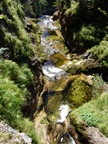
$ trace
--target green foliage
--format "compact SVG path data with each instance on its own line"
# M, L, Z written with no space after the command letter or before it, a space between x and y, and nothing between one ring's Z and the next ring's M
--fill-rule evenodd
M22 114L22 107L24 107L27 103L27 101L30 97L30 91L27 89L30 89L31 85L33 85L33 80L34 78L32 73L28 65L31 63L31 58L36 56L35 55L34 47L32 46L30 37L32 34L36 33L37 29L37 27L35 23L30 23L32 24L32 28L30 36L29 36L25 29L24 16L25 15L23 9L24 8L20 2L20 0L7 0L3 0L0 4L0 35L1 39L0 44L0 119L7 122L11 126L15 129L19 130L19 131L27 133L29 136L33 138L33 143L39 143L39 142L34 129L33 122L30 122L29 119L25 119ZM21 0L25 3L26 2L30 1Z
M35 9L36 13L41 14L42 13L44 9L47 4L47 1L45 0L37 0L39 1L34 1L33 5L34 4L35 5Z
M24 14L20 2L15 1L11 1L8 0L4 1L1 4L2 10L1 8L1 13L3 13L5 14L4 18L4 22L1 28L2 32L1 38L2 36L2 42L1 42L3 47L8 47L10 52L10 57L11 59L20 63L21 62L25 62L29 61L32 56L35 55L33 48L30 43L31 42L30 38L27 33L25 29L24 20Z
M77 1L72 0L71 3L71 7L66 10L65 14L66 16L70 14L72 15L70 16L75 15L76 15L78 11L79 7L79 3L75 2Z
M104 40L100 42L100 44L93 47L89 50L88 51L92 53L96 60L100 62L99 63L102 65L100 66L108 67L108 58L107 60L108 54L108 41Z
M87 44L88 43L89 48L90 46L95 44L96 43L96 39L94 35L93 37L93 35L95 31L94 27L90 26L85 27L87 26L82 26L78 32L73 33L73 40L77 42L75 43L80 46L78 47L84 47L86 43Z
M67 43L71 48L71 49L79 52L83 52L93 47L92 52L101 64L103 66L108 66L108 62L106 57L108 56L107 51L107 40L105 39L108 31L107 25L108 27L108 14L107 3L106 1L92 0L82 0L78 1L74 0L70 0L70 6L66 0L64 4L65 6L68 5L64 11L64 8L62 8L60 10L62 14L62 19L64 19L65 23L65 25L61 24L63 26L63 30L61 31L67 30L63 33L65 34L66 32L65 38ZM101 20L101 24L100 22Z
M0 119L1 119L9 123L9 125L16 129L18 129L23 132L24 132L29 136L33 138L33 143L39 143L33 125L33 123L28 120L23 118L21 110L22 106L24 106L29 95L29 92L28 92L26 87L30 85L31 84L33 80L33 76L29 69L28 69L27 65L18 66L16 63L8 60L4 60L0 61L0 67L1 71L0 72Z
M17 85L15 85L13 81L12 81L8 78L3 78L3 76L0 76L0 86L1 84L0 91L0 103L1 107L0 114L0 119L4 119L8 121L12 126L15 126L16 124L16 119L20 119L22 115L21 112L21 106L24 105L25 101L25 97L27 94L27 92L28 91L24 90L19 89Z
M83 111L80 109L79 113L81 113L82 120L88 123L86 124L89 126L96 126L97 121L95 117L96 116L92 116L94 115L92 114L87 113L89 112Z
M1 69L0 73L5 77L8 77L18 85L18 87L22 88L27 87L33 82L33 75L30 70L27 66L28 65L24 64L20 66L16 63L9 60L4 60L0 61L0 71Z
M93 79L92 89L92 93L94 98L98 97L103 93L104 89L105 83L102 78L101 76L97 75L95 75Z
M80 128L83 125L85 124L89 126L94 126L99 128L101 132L107 136L108 138L108 126L107 128L108 120L108 93L103 93L101 96L96 98L97 99L92 100L75 110L71 113L71 119L73 123L73 120L76 124L77 122L77 126Z
M0 75L0 86L1 84L0 91L0 95L1 101L0 99L2 109L0 115L10 123L12 124L10 125L15 125L15 121L18 117L18 119L22 116L21 111L21 107L24 105L29 94L28 90L27 92L27 88L33 81L33 76L30 70L31 69L28 69L27 65L22 65L20 68L16 63L9 60L1 60L0 63L0 70L1 68ZM13 121L10 120L13 118Z
M29 59L30 61L30 59L34 52L31 46L26 40L27 39L23 40L18 39L18 37L14 36L9 33L5 33L4 43L5 41L5 44L6 42L5 47L9 47L11 53L10 55L11 59L18 62L19 63L27 62Z
M29 119L25 118L23 119L21 119L23 120L19 122L18 128L22 131L26 133L30 138L31 136L33 140L32 141L33 144L41 144L39 138L37 137L36 130L35 132L33 121L32 123Z

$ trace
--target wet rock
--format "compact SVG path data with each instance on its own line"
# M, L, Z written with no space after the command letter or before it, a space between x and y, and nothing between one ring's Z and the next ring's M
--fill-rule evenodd
M53 15L53 20L57 20L59 17L59 11L56 11Z
M47 129L47 133L49 136L49 141L54 144L64 144L64 143L68 144L72 144L73 141L73 144L81 144L79 140L79 137L74 127L69 125L69 122L67 118L63 123L57 123L53 125L49 124Z
M100 132L98 128L93 127L90 127L86 128L86 133L89 144L108 144L108 138L107 138Z
M32 71L34 75L34 81L33 85L30 86L29 89L32 93L31 97L28 103L27 104L23 109L23 112L27 115L25 116L29 116L31 120L32 119L36 116L37 111L39 112L42 107L41 107L43 103L42 99L42 95L44 92L44 86L43 75L41 63L34 57L33 57L30 62L30 64L29 64Z
M50 35L57 35L57 31L54 29L49 28L48 31Z
M64 134L65 130L64 126L60 123L56 123L58 124L50 125L52 124L48 125L47 132L48 136L49 134L49 138L50 142L54 143L52 144L57 144L59 141L62 135Z
M76 131L75 127L71 125L71 126L68 127L67 132L68 133L72 136L76 143L77 144L81 144L79 140L79 136L77 132Z

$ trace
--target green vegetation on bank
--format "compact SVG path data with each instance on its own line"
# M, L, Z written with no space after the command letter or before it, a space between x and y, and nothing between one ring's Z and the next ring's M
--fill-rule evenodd
M28 34L27 31L27 23L25 19L25 15L28 16L26 12L26 8L28 8L24 6L26 5L30 6L31 11L34 12L33 7L35 5L35 8L39 3L40 5L40 9L38 9L40 14L40 11L46 1L45 0L41 1L34 1L36 4L28 4L32 2L32 1L26 0L28 1L20 0L3 0L0 4L0 58L0 120L7 122L13 128L20 131L25 133L33 139L33 143L37 144L39 141L38 139L35 131L33 122L28 119L30 118L25 118L22 112L22 107L23 107L28 104L27 103L29 99L31 99L33 88L34 81L34 77L35 73L32 68L32 59L34 58L36 59L38 54L36 53L38 50L36 52L36 45L37 39L36 34L38 29L35 23L36 22L35 18L30 20L31 30ZM34 44L32 41L32 36L34 39ZM35 14L31 15L35 17Z
M31 41L27 33L26 32L24 22L24 14L21 8L21 3L16 4L18 3L15 1L11 1L7 0L0 3L0 13L1 13L5 16L1 20L0 19L2 27L1 25L0 30L2 39L1 44L0 42L1 47L5 47L9 48L9 53L8 57L14 61L21 63L29 61L30 59L34 54L33 48L32 47L30 43ZM19 8L20 6L20 10Z
M82 0L78 1L74 0L70 0L64 1L66 0L60 0L59 6L61 13L62 16L61 19L62 31L66 40L67 44L71 47L71 50L75 50L81 52L85 52L88 48L89 50L89 51L100 64L103 67L108 67L108 62L106 57L108 56L107 38L108 28L108 14L107 3L106 1L90 0ZM63 26L63 18L64 20L66 24L65 23ZM66 29L65 33L64 30L64 29Z
M83 105L82 105L76 109L72 111L70 115L71 119L71 123L74 123L79 131L83 133L83 130L84 126L93 126L99 128L99 129L102 133L108 137L108 130L107 126L108 122L108 96L107 87L106 83L102 80L101 76L96 75L94 78L93 83L92 90L92 94L93 98L87 103L86 103Z
M91 126L98 127L102 133L108 137L108 126L107 128L108 122L108 93L103 93L101 96L87 103L75 110L71 113L71 121L73 124L74 122L77 128L78 128L81 133L82 130L82 126Z
M81 56L80 54L84 54L85 52L89 53L92 57L87 57L85 56L83 60L87 59L86 58L94 60L94 64L96 61L98 69L94 69L92 66L93 70L87 72L93 73L91 72L98 73L98 71L103 73L102 76L107 79L107 75L106 77L104 77L105 71L105 69L108 69L108 16L107 1L93 0L60 0L58 4L60 18L61 30L66 43L71 51L74 53L78 54ZM71 91L68 92L68 96L73 105L77 100L80 104L81 100L80 96L81 97L85 96L89 98L90 94L92 99L87 102L81 104L75 109L71 112L70 116L71 124L74 124L79 131L83 134L86 127L91 126L97 127L107 138L108 136L108 127L107 129L108 121L108 86L102 79L102 77L98 76L94 76L93 83L90 88L92 87L92 91L91 92L88 88L88 93L83 93L85 92L87 88L87 84L82 82L78 80L73 82L71 86ZM90 66L89 62L86 68L86 71L89 66ZM83 85L85 86L83 90ZM83 68L82 65L81 68ZM73 71L73 66L72 69Z
M47 4L47 0L25 0L27 1L23 0L18 0L22 3L25 14L26 15L32 17L36 16L40 16L42 12L43 13L45 9L45 7L46 7L48 3Z

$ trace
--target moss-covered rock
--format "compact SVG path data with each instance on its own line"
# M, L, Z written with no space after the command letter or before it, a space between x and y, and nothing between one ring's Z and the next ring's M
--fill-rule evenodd
M71 108L74 109L80 106L89 101L92 97L92 93L91 84L89 82L88 77L87 77L84 75L77 75L73 76L70 76L66 78L52 82L46 86L48 86L49 95L48 93L48 104L46 106L46 111L50 117L50 118L53 117L53 119L57 119L58 114L58 110L61 104L66 104L68 103Z

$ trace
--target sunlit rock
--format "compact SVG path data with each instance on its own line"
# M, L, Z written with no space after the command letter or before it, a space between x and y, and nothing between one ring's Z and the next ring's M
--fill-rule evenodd
M15 130L6 123L5 123L1 121L0 124L0 143L4 144L5 143L19 143L28 144L32 144L32 138L28 137L25 133L20 133Z

